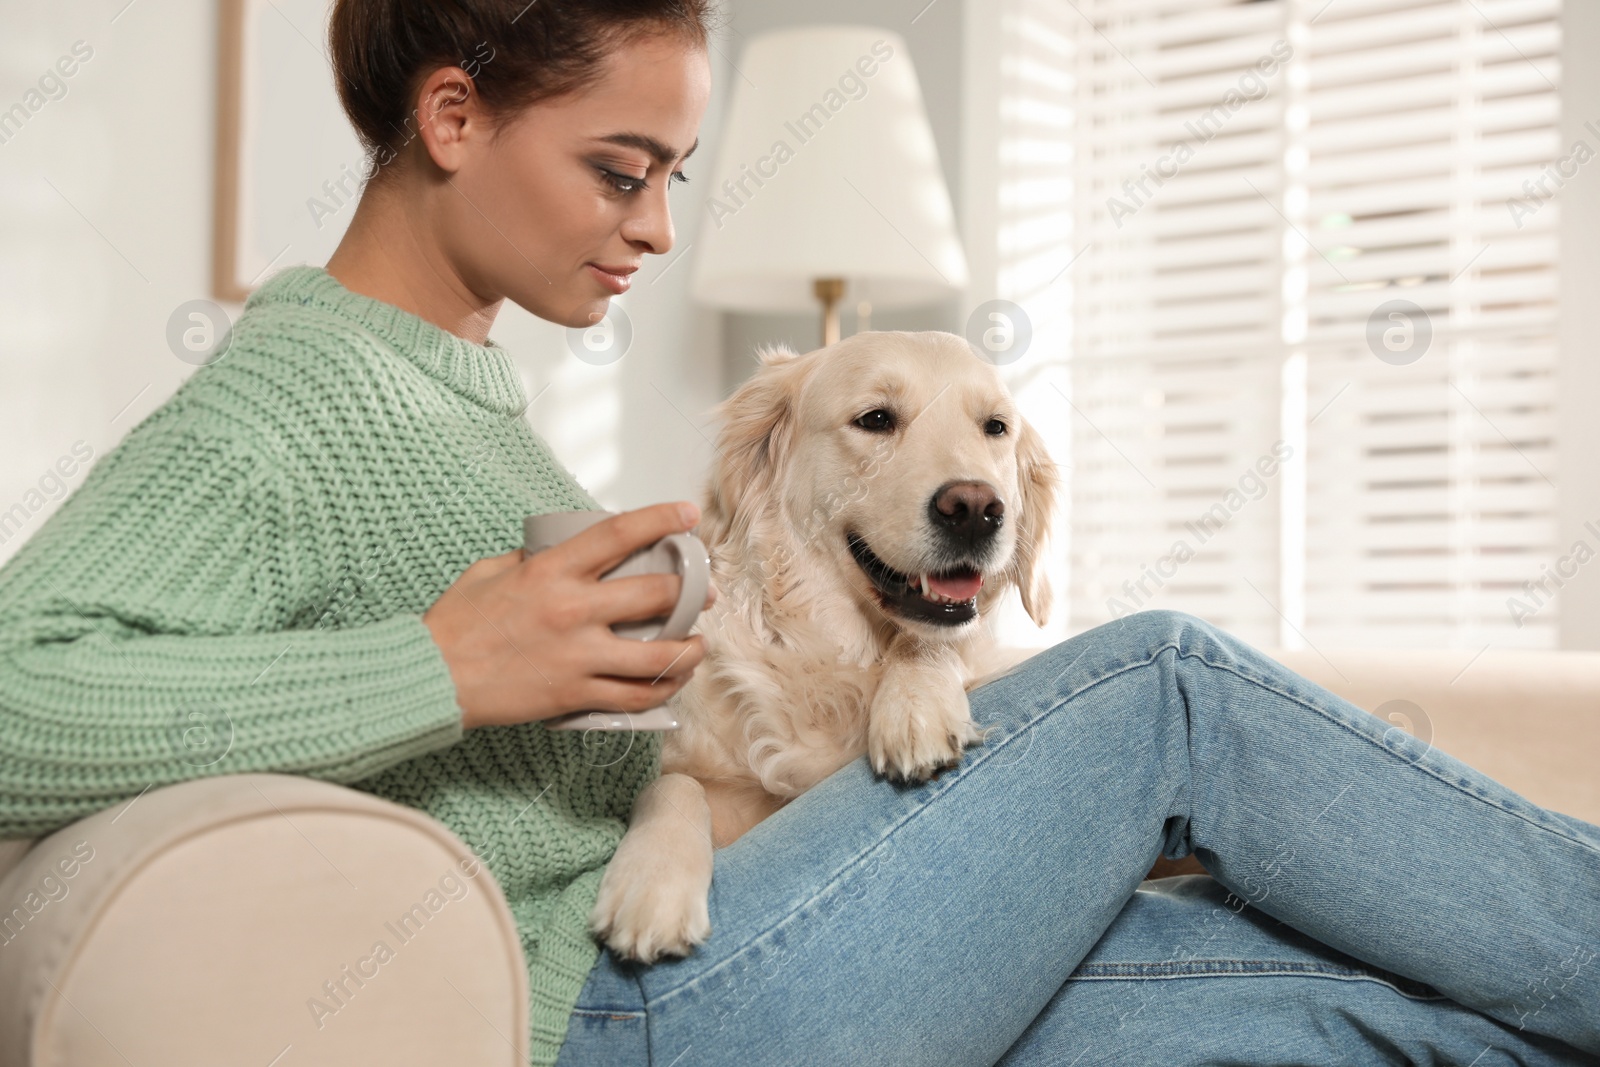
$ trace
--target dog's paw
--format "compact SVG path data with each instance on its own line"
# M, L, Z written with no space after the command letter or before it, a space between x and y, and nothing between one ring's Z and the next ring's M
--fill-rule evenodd
M920 782L960 760L965 747L982 739L979 729L971 719L965 690L933 683L925 674L891 672L885 675L874 698L868 725L868 757L876 773L899 782Z
M598 896L589 918L590 929L618 955L650 964L663 955L685 956L711 935L708 904L710 881L709 864L702 869L698 861L675 857L646 856L641 850L627 848L631 844L626 837L604 872Z

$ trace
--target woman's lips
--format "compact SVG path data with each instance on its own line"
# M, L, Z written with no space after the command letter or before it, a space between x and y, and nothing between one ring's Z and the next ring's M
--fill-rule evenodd
M603 270L591 263L585 266L599 282L614 293L619 294L626 292L631 284L631 279L626 275L614 274Z

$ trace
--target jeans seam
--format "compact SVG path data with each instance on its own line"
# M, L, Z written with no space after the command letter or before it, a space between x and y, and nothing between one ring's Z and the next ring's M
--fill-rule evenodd
M1256 964L1256 969L1211 968L1183 971L1111 971L1103 968L1143 966L1108 964L1082 965L1067 978L1064 984L1075 982L1109 982L1118 981L1141 982L1219 978L1299 977L1327 980L1372 982L1409 999L1421 1001L1445 1001L1451 999L1437 991L1427 994L1407 990L1382 977L1355 970L1332 968L1286 961L1216 961Z

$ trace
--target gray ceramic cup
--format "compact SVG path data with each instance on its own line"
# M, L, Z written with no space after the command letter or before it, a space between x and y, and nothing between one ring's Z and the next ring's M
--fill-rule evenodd
M688 636L705 602L710 582L710 557L703 543L691 533L676 533L640 548L600 576L601 580L653 573L677 573L682 580L678 599L669 616L613 623L611 629L621 637L639 640L680 640ZM642 711L627 712L592 709L581 710L542 720L546 728L554 730L675 730L680 725L670 707L662 705ZM524 550L530 555L564 541L616 513L602 509L534 514L524 517Z

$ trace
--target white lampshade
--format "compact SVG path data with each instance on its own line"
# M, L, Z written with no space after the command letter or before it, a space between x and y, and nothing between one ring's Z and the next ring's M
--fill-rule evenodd
M909 50L899 34L875 26L813 25L764 33L748 40L733 75L734 93L706 194L708 218L701 222L691 294L699 302L731 310L800 311L818 308L812 280L827 277L847 279L847 299L869 298L875 307L926 303L958 293L967 285L967 267Z

